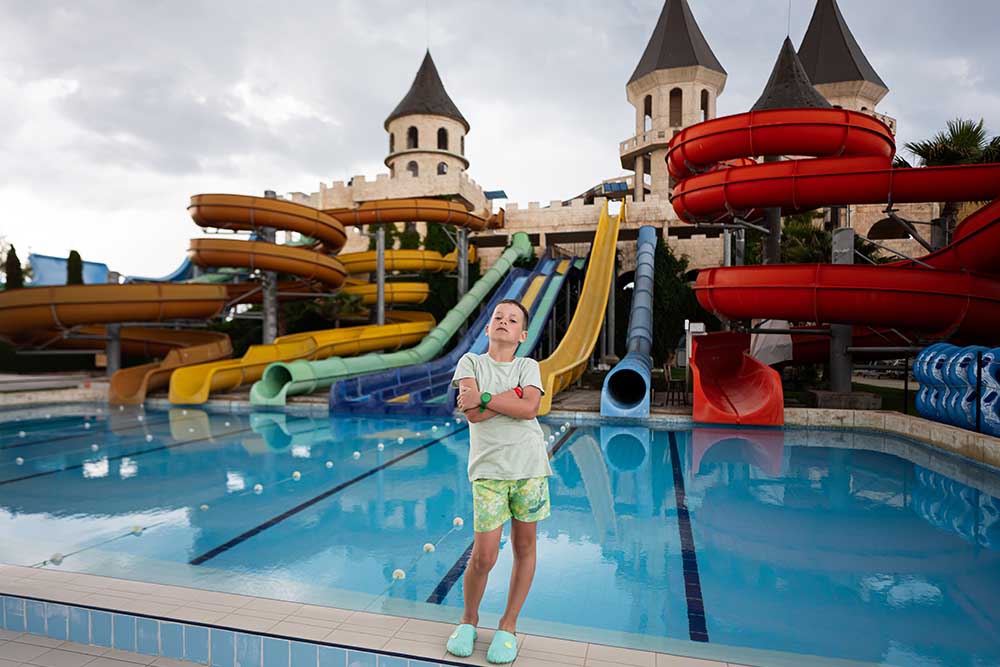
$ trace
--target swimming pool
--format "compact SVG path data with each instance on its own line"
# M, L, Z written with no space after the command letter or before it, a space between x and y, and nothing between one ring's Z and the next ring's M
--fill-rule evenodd
M524 632L677 653L684 644L770 650L900 665L1000 665L1000 475L892 436L860 431L693 428L676 430L547 421L544 425L553 452L552 515L539 529L537 576L519 625ZM472 541L466 425L442 418L310 417L280 413L212 414L198 410L109 410L96 405L0 413L0 561L449 621L458 620L462 602L462 573ZM513 556L505 540L483 602L483 625L494 624L504 604Z

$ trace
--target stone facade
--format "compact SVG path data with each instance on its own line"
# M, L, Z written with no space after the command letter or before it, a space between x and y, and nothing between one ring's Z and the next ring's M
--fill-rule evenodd
M392 177L399 177L416 169L418 177L462 172L468 168L469 162L464 155L465 129L462 124L451 118L435 115L410 115L394 119L388 123L389 141L389 155L384 159Z

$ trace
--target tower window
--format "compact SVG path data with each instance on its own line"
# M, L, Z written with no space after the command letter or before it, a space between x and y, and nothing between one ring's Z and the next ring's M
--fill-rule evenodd
M440 150L448 150L448 145L449 141L448 132L444 127L438 129L437 134L437 148Z
M446 175L448 172L448 165L444 162L439 162L437 165L437 175Z
M407 131L407 149L416 149L418 146L418 129L414 126L410 126Z
M389 167L390 171L390 177L395 177L395 163L393 162L394 163L390 163Z
M701 92L700 101L701 120L705 121L709 119L709 93L707 89L703 89Z
M464 135L463 134L460 138L460 152L464 157L465 139Z
M682 110L683 94L680 88L673 88L669 94L669 125L673 127L678 127L682 125Z
M406 168L410 175L414 177L419 177L419 169L418 165L416 161L410 161Z
M652 112L653 100L651 95L647 95L644 99L644 106L643 115L644 113L643 131L650 131L652 124Z
M394 133L390 133L389 144L389 149L390 153L393 153L395 149L395 138Z

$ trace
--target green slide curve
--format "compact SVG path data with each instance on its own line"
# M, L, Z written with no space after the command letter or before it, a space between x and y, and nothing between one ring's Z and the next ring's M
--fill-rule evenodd
M534 252L527 234L518 232L513 235L511 244L494 264L431 332L416 346L407 350L349 358L334 357L319 361L296 360L288 363L275 363L266 368L261 379L251 386L250 398L253 405L268 406L283 406L288 396L311 393L330 386L334 382L343 378L415 364L428 362L440 354L448 340L452 337L519 258L530 257Z

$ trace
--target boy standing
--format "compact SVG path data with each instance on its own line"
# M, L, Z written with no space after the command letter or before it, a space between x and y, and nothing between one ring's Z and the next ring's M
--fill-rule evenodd
M480 355L467 353L459 360L453 379L453 385L459 387L457 403L469 421L470 445L468 472L472 485L474 508L474 546L464 577L464 612L461 622L447 641L447 650L458 657L471 656L477 635L478 611L490 571L496 562L503 525L510 517L514 562L506 608L487 653L487 660L492 663L510 663L517 657L516 621L530 588L536 564L536 523L550 515L550 509L547 477L552 474L541 428L535 419L542 394L542 384L537 361L514 356L518 345L526 339L529 314L522 304L514 300L504 300L498 303L486 328L489 344L487 353Z

